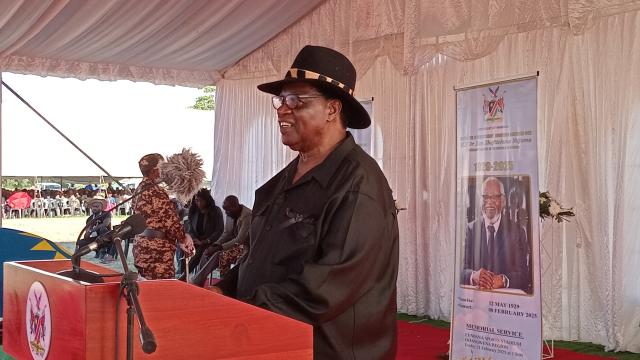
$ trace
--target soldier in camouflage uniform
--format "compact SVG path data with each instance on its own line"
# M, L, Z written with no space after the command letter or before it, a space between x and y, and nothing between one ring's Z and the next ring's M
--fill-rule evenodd
M140 159L139 164L143 179L134 193L133 206L134 212L144 216L147 228L140 234L136 236L133 251L135 265L140 275L147 279L175 279L175 272L174 259L177 241L180 247L187 253L193 253L193 242L190 236L185 233L178 217L175 206L171 201L166 191L157 184L160 176L160 171L157 165L165 159L159 154L148 154Z

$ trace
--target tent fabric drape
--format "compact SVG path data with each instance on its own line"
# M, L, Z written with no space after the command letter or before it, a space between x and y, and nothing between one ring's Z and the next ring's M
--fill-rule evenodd
M226 71L223 77L230 79L267 77L282 74L290 64L291 54L309 42L335 48L350 56L359 74L367 72L378 57L388 57L396 69L406 74L413 73L440 54L461 61L475 60L492 53L507 35L546 28L563 27L577 36L594 24L595 19L629 11L640 9L640 1L636 0L483 0L479 1L461 0L329 0L273 39Z
M607 349L640 352L640 305L640 278L636 275L640 253L634 222L640 215L640 181L640 141L637 136L640 126L640 18L636 1L564 1L555 7L547 1L444 1L442 7L428 1L335 1L319 6L310 15L228 70L218 85L213 183L216 200L233 193L251 207L254 190L278 171L295 155L280 144L275 115L267 95L257 91L255 85L281 77L299 49L308 43L345 49L356 62L360 75L355 93L357 98L373 98L373 126L383 135L372 139L372 144L383 149L383 168L400 206L409 208L399 214L401 234L398 310L449 320L452 300L455 212L455 95L452 87L540 71L538 116L540 185L569 206L575 205L577 216L568 224L545 222L541 224L541 256L544 338L588 341L606 345ZM509 30L492 37L440 43L439 28L467 33L481 30L481 21L475 18L479 6L488 10L480 15ZM418 8L422 20L415 22L414 34L430 35L437 42L429 48L427 39L411 39L397 31L406 29L407 6ZM426 10L430 6L445 18L436 24L428 22L437 16ZM513 5L506 19L498 15ZM526 17L527 10L544 18ZM362 24L356 31L345 23ZM357 4L376 4L365 9ZM454 3L470 6L455 7Z
M251 1L235 0L212 0L142 1L114 0L89 1L79 0L54 0L48 1L11 0L0 2L0 70L25 74L49 75L82 79L118 80L125 79L163 84L199 87L213 84L219 80L221 72L252 51L315 7L321 0L294 1L280 0Z

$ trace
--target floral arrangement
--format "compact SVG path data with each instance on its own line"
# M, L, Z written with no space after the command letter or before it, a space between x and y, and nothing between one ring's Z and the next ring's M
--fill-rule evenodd
M551 218L555 220L559 223L565 221L569 221L569 218L575 216L575 213L572 208L566 208L562 206L559 202L550 195L548 191L540 192L539 197L539 214L541 219Z

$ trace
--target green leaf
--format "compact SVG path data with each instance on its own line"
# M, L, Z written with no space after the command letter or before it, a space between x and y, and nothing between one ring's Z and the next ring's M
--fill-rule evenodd
M204 91L204 95L199 96L195 101L194 105L190 106L189 108L198 110L211 111L215 110L215 90L216 90L215 86L207 86L200 90Z

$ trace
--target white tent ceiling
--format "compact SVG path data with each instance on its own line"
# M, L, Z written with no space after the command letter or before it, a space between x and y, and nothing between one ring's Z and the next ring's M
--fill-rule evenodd
M85 79L140 81L161 84L200 87L213 84L220 79L224 71L316 7L323 0L144 0L1 0L0 5L0 72ZM9 175L98 175L103 173L38 119L11 96L6 96L4 105L7 117L4 122L2 173ZM74 133L82 113L70 94L60 94L69 104L58 101L56 105L49 108L43 105L50 96L42 92L41 84L22 89L19 85L15 89L30 100L84 149L115 176L131 176L138 173L134 162L118 161L119 152L127 149L116 147L108 153L101 149L104 144L86 139ZM145 94L139 93L131 99L122 96L114 100L122 109L126 103L145 96L156 99L155 112L147 110L144 116L106 116L105 122L116 128L115 119L125 122L137 117L134 126L146 126L144 122L170 117L172 112L163 103L153 93L156 89L147 89ZM55 149L55 162L37 154L42 145L24 147L15 143L22 141L12 135L29 128L29 142L33 144L34 132L51 133L46 149ZM187 113L175 109L174 118L181 118L183 122L213 134L212 114ZM205 156L207 168L211 169L209 148L191 139L188 145ZM153 136L156 142L167 137L179 138L177 131L187 132L192 127L179 127ZM148 152L154 150L151 140L148 145L136 143L138 151L146 147ZM176 151L184 144L166 139L163 144L175 143ZM31 156L18 148L33 148ZM97 114L92 109L84 109L84 114ZM131 91L141 91L140 86L131 86ZM6 79L13 80L7 73Z
M296 21L323 0L267 0L255 1L233 0L151 0L141 1L119 0L51 0L47 1L17 0L2 0L0 4L0 70L17 73L106 80L124 79L164 84L200 87L215 83L226 69Z

